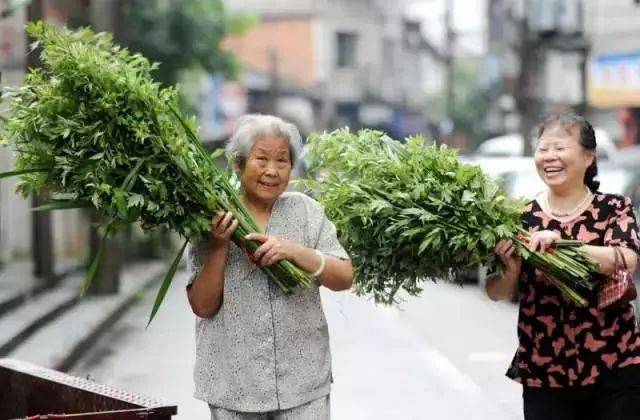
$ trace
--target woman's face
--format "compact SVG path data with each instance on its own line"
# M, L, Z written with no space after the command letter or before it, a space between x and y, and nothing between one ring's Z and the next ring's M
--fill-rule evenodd
M241 168L241 181L246 193L259 200L269 203L274 202L281 193L287 188L290 178L292 164L289 145L287 141L281 137L271 136L267 136L256 139L246 159L244 168Z
M540 177L551 189L564 190L575 188L582 188L584 184L584 176L587 169L594 160L594 151L586 149L581 145L579 139L580 133L577 127L568 130L559 125L546 128L539 140L534 156L537 171Z

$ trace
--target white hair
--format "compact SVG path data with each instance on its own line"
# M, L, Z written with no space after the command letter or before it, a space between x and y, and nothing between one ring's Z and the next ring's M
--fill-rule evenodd
M279 137L287 141L289 146L292 169L294 167L302 151L302 141L300 133L296 126L278 117L270 115L254 114L249 114L239 118L235 131L226 144L225 150L228 157L233 159L241 167L242 167L256 139L270 136Z

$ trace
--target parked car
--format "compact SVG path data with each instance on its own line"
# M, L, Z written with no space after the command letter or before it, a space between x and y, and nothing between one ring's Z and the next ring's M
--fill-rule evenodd
M640 166L640 145L636 145L638 146L625 147L618 150L618 154L616 156L615 163L620 166L628 169L634 172L637 171Z
M478 148L475 155L485 157L516 157L523 156L524 152L524 142L521 133L510 133L485 140ZM615 161L618 157L620 153L607 131L601 128L595 127L595 132L597 144L597 156L600 161L610 160ZM532 145L534 144L534 140L532 140Z
M534 168L533 170L520 170L508 172L501 175L505 182L504 187L510 197L531 199L535 198L538 193L544 190L545 186L540 178ZM630 170L608 162L603 162L598 165L598 179L601 183L600 191L605 193L622 194L626 193L634 175Z
M480 166L484 173L494 178L503 178L505 174L516 171L525 170L535 172L535 165L533 159L529 157L516 156L508 157L486 156L478 155L473 155L460 158L466 163Z

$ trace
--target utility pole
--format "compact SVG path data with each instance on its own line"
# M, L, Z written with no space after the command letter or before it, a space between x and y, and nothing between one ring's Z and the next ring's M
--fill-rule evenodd
M121 250L121 237L116 236L104 239L103 250L97 273L88 291L89 294L100 295L118 293L123 256ZM83 21L90 22L93 28L98 31L108 31L114 33L115 40L122 40L124 33L123 1L117 0L92 1L91 6L83 9ZM89 215L91 225L89 241L90 245L90 257L89 262L93 261L98 252L100 245L103 239L96 225L105 222L96 211L91 208Z
M53 247L52 228L51 214L47 212L34 211L32 214L32 251L34 262L34 275L42 280L42 284L46 287L50 287L54 285L56 281ZM43 4L42 0L32 0L27 8L27 21L38 21L43 19ZM39 67L41 64L39 57L39 50L29 51L31 42L28 42L27 59L26 61L27 69ZM43 195L34 195L32 198L32 206L36 207L44 203L47 198Z
M535 126L540 109L540 106L535 93L535 85L538 78L539 68L539 52L538 43L532 35L528 19L528 11L525 10L520 23L520 39L519 52L520 70L516 90L516 99L517 107L521 117L520 129L520 133L523 139L523 154L528 157L533 153L531 141L531 134Z
M277 111L277 104L280 93L279 68L279 59L277 51L273 48L271 48L268 53L269 55L270 77L269 93L268 98L269 103L267 105L269 114L276 115Z
M453 29L452 19L453 9L453 0L446 0L445 7L444 23L445 25L445 37L446 41L445 46L446 84L446 105L447 117L450 119L453 113L454 101L454 57L455 41L456 35Z

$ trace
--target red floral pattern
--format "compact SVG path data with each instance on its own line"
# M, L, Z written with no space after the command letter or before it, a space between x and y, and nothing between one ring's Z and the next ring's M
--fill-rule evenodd
M519 283L519 298L520 304L518 326L519 346L507 376L529 387L574 387L594 384L604 371L640 363L640 334L637 327L634 310L631 305L616 310L598 311L597 306L597 292L583 293L590 303L586 308L576 307L555 287L531 266L524 261ZM523 227L532 232L543 229L554 230L566 239L577 239L590 245L605 246L615 245L633 249L640 253L637 224L633 214L631 200L622 196L597 193L589 207L579 216L568 222L561 222L547 215L535 200L525 207L522 221Z

